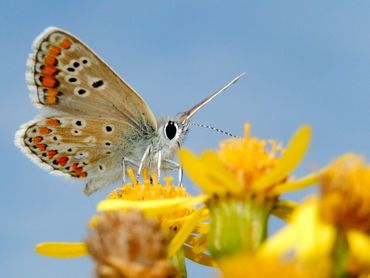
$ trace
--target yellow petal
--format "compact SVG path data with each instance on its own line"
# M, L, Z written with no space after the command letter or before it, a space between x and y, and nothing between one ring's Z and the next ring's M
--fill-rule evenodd
M222 194L226 192L239 192L242 188L235 179L226 169L221 162L217 154L211 151L205 152L198 158L189 151L185 149L181 149L179 152L179 157L180 161L188 175L191 180L200 187L207 193Z
M35 249L35 252L41 255L46 256L58 258L72 258L84 256L88 255L88 251L85 243L81 242L74 242L76 243L68 242L45 242L37 245Z
M199 209L192 213L191 218L181 226L179 230L171 241L168 247L168 257L170 257L174 256L177 252L183 245L187 238L193 230L195 226L199 223L198 218L202 213L203 209Z
M212 181L214 185L212 191L214 192L215 187L220 187L220 190L224 193L228 192L233 193L239 193L243 188L229 171L225 167L221 161L217 153L210 151L206 151L201 154L200 159L205 166L206 176Z
M296 190L302 189L310 185L314 184L318 182L322 174L322 172L316 172L296 180L289 181L278 185L272 189L272 192L279 195L280 194L291 191Z
M275 235L268 239L261 247L261 253L265 255L280 255L285 254L293 249L298 259L309 260L311 261L317 259L319 260L324 257L328 256L332 248L335 238L335 229L321 221L318 212L318 203L316 199L308 199L294 211L290 224L281 230Z
M294 135L289 144L287 148L283 154L282 159L278 163L276 167L270 172L254 182L252 186L253 190L259 191L264 189L281 181L286 178L291 171L293 171L302 159L305 154L309 144L311 135L311 128L305 125L300 127Z
M183 217L178 218L174 219L164 219L163 222L164 220L163 226L168 226L166 227L177 225L182 225L183 222L187 222L188 220L188 219L192 217L192 214L190 214ZM209 218L209 211L206 207L202 210L202 214L198 216L198 221L199 223L204 221ZM198 224L196 227L203 225L207 225L208 227L208 224Z
M297 230L295 226L289 225L279 231L262 244L258 250L259 253L263 256L269 256L278 257L292 249L294 243L297 239Z
M352 231L348 233L348 240L350 252L350 255L360 262L369 266L370 266L370 258L369 254L370 246L370 240L369 236L360 232L354 231Z
M297 228L298 237L295 246L298 257L308 260L313 260L325 257L331 252L335 237L335 229L321 220L319 212L319 204L317 200L313 198L306 201L297 209L292 221Z
M189 259L199 264L211 267L215 267L218 265L213 261L212 257L204 253L196 254L194 253L190 247L186 246L183 247L185 255L188 259Z
M204 166L199 159L188 150L184 149L180 149L182 150L179 150L179 159L181 164L191 180L196 184L202 188L205 192L216 192L213 190L220 190L220 188L216 187L216 189L212 181L209 180L206 176Z
M236 180L227 170L220 160L218 156L215 152L209 151L203 152L199 158L194 155L189 151L185 149L181 149L179 152L179 157L180 161L191 180L202 188L205 192L210 193L222 194L226 192L240 192L242 189L242 187Z
M101 212L107 211L118 210L128 210L137 209L142 211L147 214L151 215L155 215L168 212L175 209L194 206L207 200L208 196L204 195L200 195L195 197L183 197L167 199L156 200L138 201L131 201L119 199L109 199L101 201L97 206L97 210Z

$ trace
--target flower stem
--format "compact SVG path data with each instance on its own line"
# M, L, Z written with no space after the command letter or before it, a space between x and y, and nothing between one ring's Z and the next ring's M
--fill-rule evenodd
M347 239L344 233L338 231L334 244L332 255L333 266L333 270L332 277L339 278L349 278L353 277L348 271L347 267L348 257L348 244Z
M181 276L182 278L186 278L187 277L187 273L185 261L185 257L183 249L180 249L172 258L171 256L171 261L174 266L178 269L181 274Z
M267 221L274 203L269 201L263 202L259 202L253 199L243 200L228 199L224 200L218 200L209 204L211 221L207 244L211 254L214 259L219 259L220 257L229 256L242 251L252 251L258 248L266 238L267 234Z

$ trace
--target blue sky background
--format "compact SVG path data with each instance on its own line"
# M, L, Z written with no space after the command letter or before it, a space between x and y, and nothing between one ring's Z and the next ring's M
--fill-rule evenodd
M13 136L19 125L34 118L39 112L30 103L24 76L26 60L33 40L47 26L58 26L76 34L98 53L142 95L156 115L173 115L187 109L241 72L248 73L239 82L209 105L193 119L198 122L212 125L242 135L245 121L251 122L253 135L265 138L272 137L286 142L300 124L307 123L313 127L313 139L308 155L296 172L298 176L324 165L340 154L350 151L361 153L368 157L370 153L370 92L370 1L188 1L55 1L0 1L0 59L1 63L0 140L0 169L1 173L0 202L2 217L0 233L0 271L2 277L89 277L92 271L90 259L58 260L38 256L33 251L35 243L46 241L79 241L86 236L86 222L94 214L95 206L112 188L107 189L88 198L82 194L83 186L49 174L33 164L13 145ZM216 148L218 143L224 136L205 129L192 128L185 145L196 152L206 148ZM189 277L210 276L210 269L189 264ZM288 195L296 200L302 199L308 191ZM271 226L275 230L282 224L275 220ZM190 191L195 192L194 186L187 182Z

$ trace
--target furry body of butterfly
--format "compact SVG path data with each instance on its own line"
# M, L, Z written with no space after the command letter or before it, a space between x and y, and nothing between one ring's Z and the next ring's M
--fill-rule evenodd
M187 134L190 118L201 108L229 86L238 80L240 76L189 110L181 114L179 118L164 118L156 119L149 107L136 91L130 86L87 46L74 36L61 29L52 27L46 29L35 41L28 62L27 78L33 102L46 113L23 125L16 134L15 141L16 145L40 166L51 172L73 178L87 180L84 192L88 195L103 187L121 179L125 180L125 170L130 167L139 174L145 168L149 173L157 172L158 176L164 171L179 169L179 177L181 181L181 168L172 158Z

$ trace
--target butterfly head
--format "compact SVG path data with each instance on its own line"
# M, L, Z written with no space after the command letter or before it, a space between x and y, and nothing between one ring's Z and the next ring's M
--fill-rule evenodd
M159 126L159 135L163 144L167 147L166 149L172 150L176 148L180 147L186 136L189 128L189 126L188 122L183 123L180 121L173 118L166 118L158 120Z

